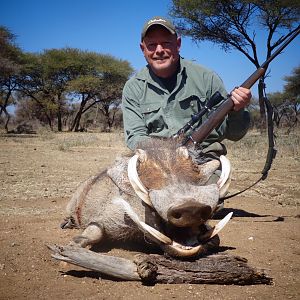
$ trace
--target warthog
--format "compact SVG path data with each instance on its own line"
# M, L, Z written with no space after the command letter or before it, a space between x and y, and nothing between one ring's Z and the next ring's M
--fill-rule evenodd
M218 231L227 223L231 215L226 216L220 223L211 228L206 224L215 212L220 197L224 196L228 187L230 179L230 163L223 155L220 160L211 160L201 164L196 163L189 149L185 147L177 147L175 142L155 140L146 143L131 157L119 157L110 168L88 179L80 185L67 206L67 215L60 227L65 228L77 227L85 230L73 239L73 243L83 247L102 242L106 239L129 241L151 242L160 246L163 251L174 257L186 257L197 256L211 247L219 244ZM212 175L217 169L221 169L220 179L215 183L208 183Z

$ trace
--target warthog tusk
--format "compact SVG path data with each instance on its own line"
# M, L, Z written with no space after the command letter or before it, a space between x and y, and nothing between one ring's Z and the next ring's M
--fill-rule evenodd
M219 193L220 195L219 197L221 198L225 196L230 184L231 178L231 168L230 161L223 155L221 155L220 158L222 168L222 172L220 177L217 183L218 186L220 191Z
M210 239L216 235L224 228L231 218L233 214L233 212L230 212L220 221L213 227L209 230L203 235L201 236L201 240L204 241L206 241Z
M143 201L150 206L153 207L153 206L150 200L148 191L139 178L137 171L137 167L138 155L134 155L133 157L129 159L128 164L128 177L131 184L133 188L136 193L142 200Z
M156 238L156 239L164 244L172 244L172 240L170 238L159 231L145 223L141 221L140 222L141 227L143 227L144 231L145 232L149 233L152 237Z
M177 257L189 257L194 256L200 253L203 248L203 245L191 246L186 246L174 241L173 241L168 237L154 228L150 226L145 223L140 221L140 225L144 229L143 232L148 234L152 240L159 242L161 245L162 249L167 252L167 253Z
M173 241L172 245L163 245L162 247L164 251L171 255L175 257L192 257L197 255L204 251L205 251L205 247L202 245L201 244L197 246L192 247L190 246L184 246L174 241Z
M218 222L214 227L214 229L210 237L211 238L216 235L224 228L231 218L233 214L233 212L228 213L220 222Z
M149 234L153 239L154 237L154 242L156 242L166 244L171 244L172 240L168 237L154 228L145 223L141 221L140 220L138 216L131 207L128 202L121 198L114 198L113 203L119 206L122 206L123 208L126 213L139 228L140 230L146 234Z
M171 245L164 245L163 248L170 254L171 252L174 256L181 257L185 257L194 256L199 254L203 251L205 251L205 250L204 246L200 244L200 245L192 247L187 247L178 243L174 241L173 241ZM206 233L204 238L202 237L200 238L207 242L209 240L219 233L225 226L229 221L232 216L233 212L231 212L228 214L210 230Z
M117 205L122 206L125 212L140 229L143 232L148 235L150 239L154 242L159 243L164 250L168 253L174 256L179 257L191 257L201 253L206 248L202 244L195 246L186 246L172 240L167 236L145 223L141 221L138 216L127 202L121 198L117 198L113 200L113 203ZM209 232L205 234L205 242L212 238L220 232L228 222L232 216L232 212L231 212L212 228Z

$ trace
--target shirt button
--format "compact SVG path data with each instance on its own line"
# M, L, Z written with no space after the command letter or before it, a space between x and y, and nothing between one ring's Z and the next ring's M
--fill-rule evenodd
M195 105L192 103L191 106L192 107Z
M147 108L148 113L150 110L150 108Z

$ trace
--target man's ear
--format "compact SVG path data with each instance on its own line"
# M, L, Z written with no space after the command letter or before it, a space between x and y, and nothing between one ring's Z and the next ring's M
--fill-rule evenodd
M181 38L179 35L177 38L176 44L177 42L177 47L178 53L181 47Z
M140 43L140 48L142 51L143 52L144 52L145 46L143 42Z

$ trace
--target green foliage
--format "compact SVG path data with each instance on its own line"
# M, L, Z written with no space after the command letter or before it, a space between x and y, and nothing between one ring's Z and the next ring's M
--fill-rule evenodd
M300 5L298 0L273 0L269 1L261 0L248 2L251 4L252 3L258 7L259 11L259 17L261 21L262 26L268 26L272 27L278 25L278 28L290 30L292 29L293 25L299 21Z
M73 120L70 126L71 130L79 130L81 116L96 103L100 102L106 105L110 105L110 102L120 97L122 88L125 82L133 71L129 63L125 61L119 60L109 55L104 55L93 52L82 51L78 49L68 48L62 49L50 49L38 54L27 53L24 57L22 72L19 78L19 88L22 94L34 100L42 108L50 127L52 127L54 121L53 116L55 115L57 122L58 130L61 131L64 123L63 119L70 117L69 107L72 102L80 103L79 107Z
M101 55L94 53L84 52L82 55L82 62L85 69L79 76L69 82L68 86L68 90L76 99L80 98L80 105L69 129L77 131L80 129L80 123L83 112L84 114L95 105L100 103L100 111L106 116L108 128L112 126L113 120L110 115L110 107L117 104L121 97L122 89L126 81L133 70L128 62L116 59L109 55Z
M285 93L286 93L292 97L296 98L299 104L300 102L300 66L299 66L295 68L290 76L283 77L286 82L285 86L284 87Z
M15 44L15 36L6 28L2 26L0 26L0 81L3 86L5 80L9 79L9 77L14 75L18 73L20 66L19 67L22 52L21 51Z
M273 92L275 93L271 93L267 94L268 99L269 99L273 106L278 106L282 104L286 101L286 95L284 93L278 92Z
M15 37L6 27L0 26L0 119L4 113L6 117L6 122L4 122L4 127L8 133L8 124L10 119L10 115L7 110L7 107L14 103L13 94L17 86L16 81L16 77L19 73L20 69L20 64L22 53L20 49L15 45L14 41Z
M288 128L288 133L290 133L291 129L295 127L298 123L300 108L300 67L296 67L293 71L292 75L284 77L287 83L284 87L284 92L277 92L268 94L268 97L272 104L274 108L274 121L277 127L284 126Z

